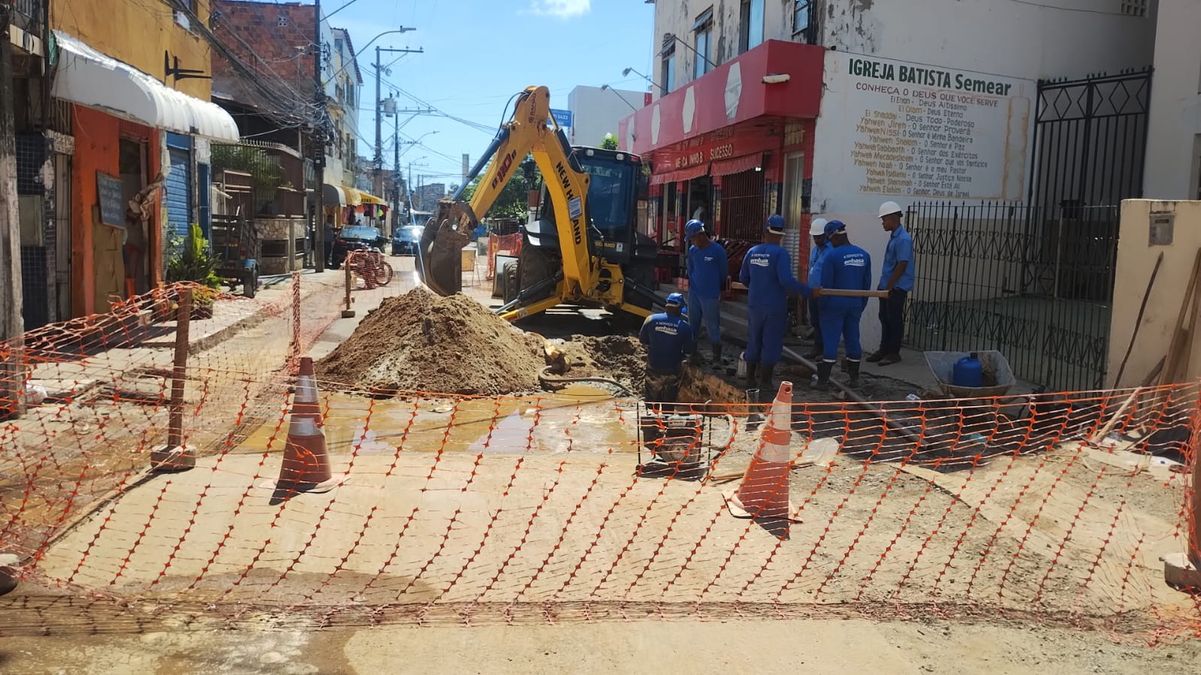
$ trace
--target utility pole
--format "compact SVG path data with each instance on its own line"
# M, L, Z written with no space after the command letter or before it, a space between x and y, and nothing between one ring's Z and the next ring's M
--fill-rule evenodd
M325 104L321 72L321 61L323 54L321 35L322 12L321 14L321 0L314 0L314 33L313 42L315 46L313 75L314 79L316 108L318 116L317 130L314 148L316 183L314 193L314 199L316 212L314 216L314 267L317 273L323 272L325 268L325 220L323 195L324 191L324 134L322 129L323 113Z
M414 195L412 179L412 170L413 162L408 162L408 173L406 181L406 187L408 194L408 204L410 219L410 224L415 224L415 217L413 213L416 207L413 199Z
M383 67L381 63L381 53L397 53L401 54L418 53L424 53L423 48L413 49L384 48L376 45L375 50L375 136L373 175L373 188L377 193L381 191L382 181L381 175L383 167L382 134L382 75ZM402 28L399 32L414 30L416 28Z
M9 31L12 9L12 4L0 3L0 269L4 270L0 287L0 419L21 415L24 408L24 379L21 365L23 341L22 290L15 134L12 53Z

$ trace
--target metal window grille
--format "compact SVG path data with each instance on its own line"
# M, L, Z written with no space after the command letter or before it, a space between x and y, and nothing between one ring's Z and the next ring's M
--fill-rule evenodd
M764 175L762 171L751 170L722 177L720 234L723 238L756 241L761 239L764 217Z

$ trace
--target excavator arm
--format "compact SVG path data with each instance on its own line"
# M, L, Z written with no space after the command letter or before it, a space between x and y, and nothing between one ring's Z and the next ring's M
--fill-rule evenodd
M557 292L534 307L511 308L506 317L511 319L542 311L562 301L593 295L598 287L599 266L590 254L586 214L586 202L590 178L575 159L563 133L554 122L550 113L549 90L542 86L528 88L518 95L512 118L501 129L496 138L481 157L456 194L440 201L437 211L426 225L419 246L417 266L424 283L439 294L447 295L461 290L460 250L471 241L471 233L494 203L527 155L532 155L546 181L559 230L562 275L557 280ZM462 201L463 189L478 176L480 180L470 201Z

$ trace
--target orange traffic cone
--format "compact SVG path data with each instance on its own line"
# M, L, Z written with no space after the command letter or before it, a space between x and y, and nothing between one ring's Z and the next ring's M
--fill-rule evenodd
M760 446L747 469L737 491L726 494L727 505L732 515L737 517L780 521L787 523L791 509L789 500L790 442L792 383L786 381L781 384L761 433Z
M299 492L326 492L346 481L347 475L332 473L324 435L320 427L322 422L312 357L301 357L289 428L280 475L275 487L273 501L285 499Z

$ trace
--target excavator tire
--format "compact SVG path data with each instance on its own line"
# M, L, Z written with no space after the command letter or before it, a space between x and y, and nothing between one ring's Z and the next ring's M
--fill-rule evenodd
M527 289L544 280L555 276L561 268L561 261L559 256L533 246L522 246L517 267L519 271L519 289ZM539 297L529 299L531 302L545 298L555 291L552 287Z
M520 274L519 272L520 262L507 264L503 269L502 295L503 303L508 304L518 297L520 290L519 284Z

